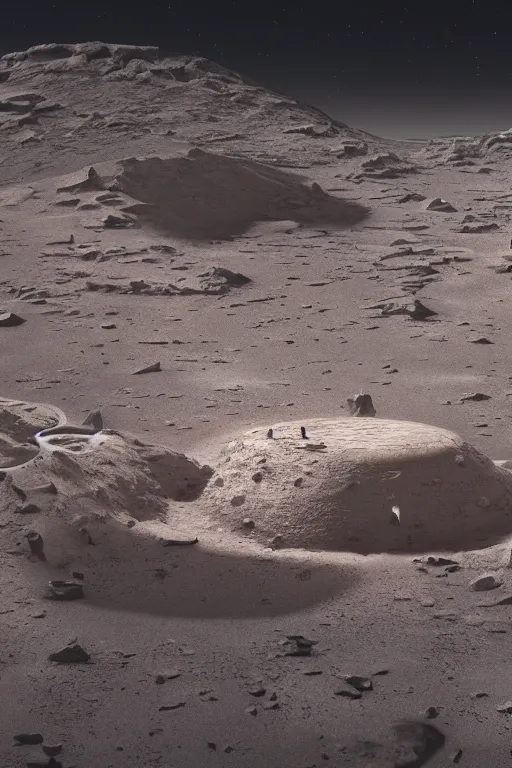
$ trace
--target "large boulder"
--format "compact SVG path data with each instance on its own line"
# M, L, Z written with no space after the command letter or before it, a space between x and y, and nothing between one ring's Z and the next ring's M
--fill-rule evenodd
M280 536L284 546L329 550L347 550L366 554L394 551L456 550L486 546L512 531L512 475L499 467L451 431L418 423L370 418L347 418L337 420L319 419L306 422L307 440L301 437L301 423L285 423L272 426L273 439L268 439L268 426L252 430L226 447L223 458L200 499L205 512L232 530L244 531L243 519L252 519L254 526L247 535L266 543Z

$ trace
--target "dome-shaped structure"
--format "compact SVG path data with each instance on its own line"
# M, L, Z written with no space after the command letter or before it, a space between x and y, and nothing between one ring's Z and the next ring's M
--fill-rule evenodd
M478 548L495 543L512 531L512 474L494 463L452 432L420 423L375 419L346 418L337 420L317 419L306 423L306 439L301 437L301 423L286 423L254 429L227 446L215 472L201 498L205 510L232 530L245 530L263 543L281 535L284 546L363 553L408 552Z

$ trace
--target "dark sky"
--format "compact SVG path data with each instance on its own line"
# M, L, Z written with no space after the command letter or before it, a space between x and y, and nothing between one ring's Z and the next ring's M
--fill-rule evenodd
M160 45L172 52L198 53L259 80L266 85L313 103L347 123L381 135L398 136L426 136L453 133L472 133L512 127L512 4L505 0L373 0L327 0L284 2L277 0L215 0L168 2L153 0L102 0L68 0L61 2L3 0L0 21L0 49L4 52L23 49L41 42L70 42L91 40Z

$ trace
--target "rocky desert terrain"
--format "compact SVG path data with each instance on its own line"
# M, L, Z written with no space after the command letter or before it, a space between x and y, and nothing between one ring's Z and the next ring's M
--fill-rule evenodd
M7 768L192 768L196 766L413 768L425 765L505 768L511 765L512 497L510 293L512 270L512 132L426 141L390 141L365 133L199 57L167 55L156 48L95 43L41 45L0 59L0 692L0 763Z

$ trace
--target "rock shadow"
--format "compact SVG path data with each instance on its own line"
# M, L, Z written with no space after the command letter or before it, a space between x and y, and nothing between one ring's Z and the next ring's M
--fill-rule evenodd
M115 553L100 540L93 548L95 564L73 563L73 569L82 570L86 575L84 586L87 603L106 610L125 611L171 617L212 619L229 618L261 618L291 614L309 609L357 586L361 576L354 566L322 565L263 556L253 557L203 549L200 545L181 547L166 547L161 543L149 543L127 531L121 538L116 537Z
M135 211L141 221L145 220L167 234L193 240L228 239L242 235L256 222L275 220L294 221L307 226L327 226L342 228L357 224L368 215L368 209L357 203L336 198L323 191L317 183L308 187L301 177L250 160L211 154L198 149L191 149L186 157L127 159L121 162L122 170L113 185L137 201Z

